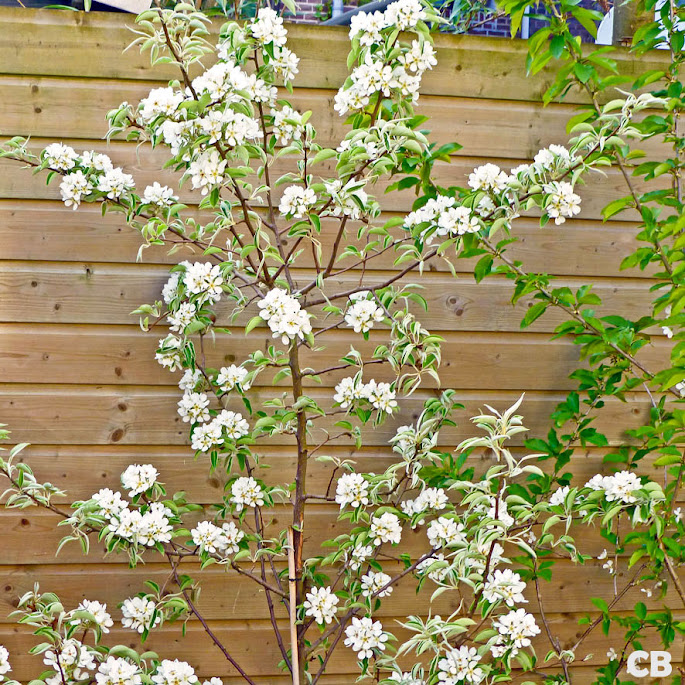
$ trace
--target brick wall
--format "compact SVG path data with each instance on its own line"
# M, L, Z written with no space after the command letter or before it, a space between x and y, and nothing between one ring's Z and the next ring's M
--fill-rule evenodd
M467 32L473 35L498 36L510 36L510 21L508 17L497 17L491 14L489 19L487 13L481 13L473 21L474 26ZM608 0L601 2L597 0L581 0L580 5L586 8L606 12L613 5L613 0ZM571 34L581 36L583 42L594 42L594 38L575 19L569 22ZM545 20L531 18L529 25L529 35L533 35L538 29L545 25ZM545 14L544 6L540 5L535 9L535 13Z

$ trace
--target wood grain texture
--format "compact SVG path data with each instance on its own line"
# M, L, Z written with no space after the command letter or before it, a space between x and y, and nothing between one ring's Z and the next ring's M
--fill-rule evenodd
M71 444L184 445L187 441L187 427L175 412L179 394L174 388L129 386L53 385L22 387L21 392L12 384L0 384L0 416L13 427L13 439L38 444L67 443ZM608 401L597 424L598 430L604 430L611 444L616 444L625 439L623 431L636 427L647 418L650 403L645 393L636 393L626 402ZM502 411L519 399L521 391L460 391L459 398L466 408L455 413L460 424L455 428L446 428L441 431L441 438L455 444L473 434L472 426L465 420L489 404ZM401 401L402 412L368 434L367 443L371 446L385 445L399 425L415 420L423 407L424 399L436 393L425 389ZM535 391L527 393L523 409L526 419L525 425L535 434L546 434L549 415L565 394ZM327 416L316 423L313 440L321 440L324 428L331 429L338 416ZM309 395L327 407L331 406L330 391L312 389ZM255 404L274 394L271 387L255 388L252 396ZM287 435L263 440L264 444L293 444ZM232 400L228 407L240 412L242 403Z
M146 144L138 145L113 140L109 145L101 141L79 141L65 138L64 142L78 150L91 149L108 154L115 165L121 166L133 176L139 191L156 181L177 188L181 175L169 170L160 171L168 158L167 151L160 147L153 149ZM0 162L0 198L22 200L39 198L46 199L60 199L59 178L54 176L51 182L46 188L44 175L17 174L17 163L4 158ZM611 168L601 175L596 174L589 178L586 186L578 185L576 189L582 199L582 219L602 220L601 210L612 200L627 194L625 182L619 170ZM434 177L436 184L444 187L465 186L474 168L487 162L497 163L507 171L516 165L516 160L495 158L455 156L449 162L435 162ZM403 212L410 211L416 198L412 190L404 190L385 195L388 183L385 179L367 187L369 194L375 196L382 209ZM295 171L294 161L282 156L271 167L273 176L277 179L280 175ZM199 191L192 189L187 182L177 193L181 201L188 204L198 204L201 198ZM316 166L316 176L326 179L333 177L334 165L327 161ZM33 137L27 147L36 155L52 140ZM633 221L638 216L634 210L629 210L614 218ZM283 185L275 193L275 200L279 201ZM562 231L568 230L574 224L570 221ZM636 188L641 191L642 185L636 180ZM256 177L247 177L249 181L256 182Z
M131 16L94 13L84 15L62 13L55 17L40 11L4 7L2 16L7 38L0 44L0 61L6 74L21 74L138 80L177 78L172 66L155 69L152 77L148 56L134 49L122 54L122 50L133 40L127 27L133 24ZM551 67L532 77L525 74L525 41L505 41L497 38L437 36L436 45L441 69L426 73L422 92L439 95L539 101L553 74ZM297 86L313 88L338 88L346 76L345 58L349 49L348 31L343 27L290 25L289 46L301 57ZM621 70L630 74L646 69L657 69L665 63L661 54L645 56L639 69L626 51L618 51ZM585 97L577 93L569 93L567 102L583 102ZM90 55L83 50L84 45L97 45L97 51ZM321 55L327 55L327 69L321 69ZM217 35L219 23L213 29Z
M0 321L25 323L96 324L107 322L113 324L130 324L136 320L130 313L143 303L152 303L161 298L161 290L169 275L167 267L141 264L121 265L89 263L30 262L4 261L0 266ZM417 314L424 325L433 332L448 331L519 331L522 317L532 301L523 297L515 306L511 306L512 284L507 278L492 277L477 285L472 275L464 274L456 277L428 269L414 281L420 280L423 295L428 302L429 312ZM598 313L630 314L637 308L647 312L651 301L650 294L642 279L596 278L594 291L603 299L603 306L595 308ZM565 318L564 313L551 308L528 329L534 332L552 332ZM355 286L359 279L354 273L328 278L327 293L342 292ZM221 302L216 306L217 320L220 325L229 325L230 303ZM392 277L392 271L368 271L368 285L380 284ZM556 287L566 286L576 289L588 282L580 278L564 278L553 282ZM310 273L300 271L293 275L299 288L313 280ZM237 325L243 325L259 310L254 304L239 316ZM318 315L313 324L316 328L327 325L320 310L311 307L310 313Z
M3 259L10 260L120 263L130 263L135 259L141 240L138 232L124 225L119 214L107 214L104 218L97 206L84 205L76 212L70 212L58 201L16 200L0 200L0 240L3 246ZM519 241L509 246L509 256L522 261L525 268L532 272L547 271L560 276L601 277L609 273L618 273L622 259L633 250L638 229L635 223L614 221L605 223L583 219L573 221L571 230L550 226L541 228L535 218L520 218L515 224L514 235ZM143 252L142 261L146 264L173 264L178 255L169 256L166 248L152 247ZM332 244L336 225L331 219L323 219L320 239L324 248ZM390 269L396 256L389 252L373 260L379 268ZM648 278L651 269L625 272L626 277ZM476 260L463 260L456 265L462 271L470 271ZM448 271L441 261L434 265L437 271ZM380 220L384 222L396 214L384 212ZM183 250L189 258L198 258L197 252ZM354 242L355 234L353 230L349 234L350 242ZM343 267L351 262L341 261L338 266Z

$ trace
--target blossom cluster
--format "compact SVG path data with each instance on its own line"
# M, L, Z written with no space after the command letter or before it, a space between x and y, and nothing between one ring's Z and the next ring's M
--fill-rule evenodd
M358 376L343 378L335 387L334 401L345 409L351 407L360 401L366 401L376 410L390 414L398 407L395 392L391 383L383 382L378 382L373 379L364 384Z
M463 645L456 649L451 649L445 656L439 660L438 665L439 672L438 677L440 683L446 685L457 685L465 682L476 685L482 681L485 675L484 671L478 667L481 657L475 648Z
M596 491L603 491L607 502L618 501L628 504L636 503L638 500L634 493L643 487L640 479L634 472L626 471L622 471L610 476L603 476L599 474L595 475L591 480L586 483L586 487Z
M418 24L427 18L427 12L419 0L398 0L388 5L384 12L377 11L372 13L360 12L352 18L349 35L353 41L357 41L361 49L359 64L354 68L348 81L335 96L335 108L341 116L351 111L365 110L374 96L392 97L396 99L417 102L422 75L436 64L434 48L416 29ZM394 50L395 45L386 44L386 39L394 28L419 33L419 39L412 41L411 46L402 45L399 50Z
M386 643L389 637L384 631L380 621L374 621L369 617L353 617L350 625L345 630L346 637L344 641L345 646L349 647L356 652L359 660L370 659L374 654L374 650L384 651Z
M336 614L339 599L332 591L330 587L316 587L306 593L306 598L303 604L305 611L305 615L313 617L316 622L320 624L326 624L331 623Z
M45 148L41 155L42 162L46 167L64 175L60 185L61 197L65 205L76 210L84 197L91 196L116 201L129 194L134 190L135 184L132 176L124 172L122 168L114 166L108 155L87 150L80 155L71 147L60 143L52 143Z
M161 613L157 611L155 602L145 597L135 597L124 600L121 607L122 615L122 625L127 628L135 632L142 633L150 630L160 624L162 617Z
M298 300L280 288L274 288L268 292L266 296L258 302L261 318L268 322L274 338L281 338L283 344L288 344L297 339L303 339L312 332L310 316L301 306Z
M191 439L191 445L196 451L206 452L223 444L227 441L234 442L248 435L250 430L247 420L243 418L241 413L223 409L210 422L194 427ZM181 413L183 403L186 395L179 403L179 413ZM188 397L192 398L195 393L189 393ZM204 412L200 416L200 420L205 416Z
M171 541L173 529L171 522L173 515L170 509L159 502L151 502L138 508L130 508L130 503L117 492L104 487L90 498L97 506L99 514L108 522L107 529L120 538L134 545L151 546ZM121 479L123 487L130 491L131 497L150 492L157 480L158 472L152 465L131 465L124 472Z
M239 549L239 543L244 537L244 533L238 529L235 523L231 521L223 523L220 527L209 521L201 521L191 531L193 543L198 546L201 551L218 556L225 559L229 554L235 554Z
M349 327L353 328L356 333L366 333L372 329L375 323L383 321L384 317L384 312L382 308L372 296L370 300L366 292L360 292L350 297L351 302L345 314L345 321Z

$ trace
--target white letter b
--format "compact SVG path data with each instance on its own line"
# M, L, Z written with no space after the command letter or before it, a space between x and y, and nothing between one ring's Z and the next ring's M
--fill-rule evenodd
M665 651L651 651L651 664L650 677L666 677L670 676L672 672L671 659L671 655Z

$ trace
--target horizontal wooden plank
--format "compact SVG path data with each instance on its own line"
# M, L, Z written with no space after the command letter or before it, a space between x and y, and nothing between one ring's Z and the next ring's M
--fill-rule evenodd
M141 304L153 302L161 297L161 290L169 275L167 267L148 265L114 265L89 263L13 262L0 263L0 322L47 323L132 324L138 319L130 314ZM427 269L421 277L422 295L428 300L428 311L417 310L417 316L427 328L437 333L443 331L518 331L526 309L533 303L530 298L522 298L514 308L510 301L513 290L511 281L494 276L477 285L470 274L456 278ZM652 297L641 279L596 279L595 292L603 299L603 305L595 310L600 314L622 314L637 319L637 312L650 313ZM547 313L536 321L529 329L535 332L551 332L567 318L563 312L550 308ZM344 292L358 284L358 277L349 273L327 280L326 293ZM229 324L230 304L223 300L216 307L217 319L220 324ZM380 284L391 276L392 272L369 272L366 286ZM566 285L577 290L586 280L566 278L555 281L556 286ZM312 275L301 272L292 274L297 286L302 287L311 281ZM239 326L259 310L254 304L237 320ZM320 315L313 322L315 326L327 325ZM407 277L407 283L416 282L416 278ZM324 336L321 341L325 343L331 336ZM316 316L317 310L309 312Z
M160 84L154 82L51 78L35 76L0 76L0 88L7 96L3 114L3 135L15 135L80 139L96 139L104 137L107 131L105 113L125 101L135 103L146 97L150 89ZM542 146L567 140L566 122L573 114L573 107L566 104L547 107L519 101L493 101L480 98L451 98L429 95L421 99L417 111L431 119L422 126L431 132L430 138L440 144L457 141L464 145L462 154L473 156L493 156L517 159L531 158ZM323 145L336 146L348 130L343 119L332 109L335 91L299 88L290 94L283 90L283 96L301 111L313 111L311 121L318 131L317 141ZM505 137L509 142L505 149L500 143ZM492 129L498 129L498 136L492 136Z
M238 621L212 622L212 630L222 642L232 647L231 652L240 658L239 662L245 670L256 675L260 683L270 682L259 677L279 674L276 665L279 659L271 626L264 622ZM172 625L153 631L149 640L144 648L156 650L161 654L188 661L202 677L233 675L233 670L213 644L201 632L201 627L193 624L188 626L186 639L181 636L180 627ZM44 668L40 657L30 656L26 651L37 641L24 626L0 630L0 642L6 646L14 656L13 662L13 677L25 680L34 677ZM624 644L620 633L617 629L606 636L598 631L579 648L576 658L580 663L587 654L593 654L591 664L606 664L606 653L609 648ZM584 628L564 614L548 616L548 623L553 634L559 637L563 648L571 647L582 633ZM349 673L354 661L350 651L342 646L334 652L326 673L333 674ZM108 644L127 644L136 647L140 646L136 635L115 627L108 636ZM383 627L401 639L408 635L392 621ZM538 636L536 646L544 653L549 649L546 637ZM660 643L650 635L643 643L645 649L657 648ZM283 631L287 635L287 626L281 623Z
M147 385L176 385L180 376L162 368L154 359L159 337L154 330L146 334L139 327L125 326L54 325L46 324L0 324L0 377L7 383L65 383ZM463 389L494 389L569 390L578 385L568 377L580 364L578 347L565 340L550 341L547 334L518 333L507 336L486 332L480 333L445 332L442 350L443 363L440 374L442 386ZM236 352L238 347L251 350L262 349L273 340L268 332L253 331L245 337L243 329L235 329L232 336L219 335L205 343L207 364L214 368L244 360ZM370 359L376 345L384 341L383 333L372 334L366 343L354 331L343 330L321 351L307 353L307 365L315 369L324 369L336 365L352 346ZM671 345L667 338L660 337L641 354L642 361L652 370L668 365ZM323 386L335 385L346 372L342 370L322 377Z
M133 24L131 16L92 12L86 15L49 13L15 8L2 8L2 18L7 37L0 47L0 62L3 73L133 79L158 79L179 78L173 67L150 68L148 55L134 50L121 54L133 38L127 28ZM525 74L526 42L484 37L440 35L436 37L439 68L427 73L423 80L422 92L427 94L521 100L539 100L553 76L553 65L532 76ZM289 45L301 58L296 86L314 88L338 88L347 77L346 56L350 47L347 27L289 25ZM627 51L617 50L619 69L629 74L639 73L643 70L662 68L665 57L659 53L642 56L638 62ZM564 98L568 102L585 102L585 94L572 91ZM98 45L94 55L83 51L83 45Z
M115 164L123 166L126 171L132 174L139 191L156 181L175 187L181 175L162 168L168 157L168 151L160 147L153 150L146 146L137 147L134 143L112 142L108 145L100 141L82 141L64 140L79 150L91 148L109 154ZM18 163L4 158L0 163L0 197L8 199L60 199L59 184L56 179L46 188L44 175L31 176L27 171L18 171ZM624 178L617 169L607 169L603 175L594 174L588 178L588 185L577 187L582 200L582 209L579 219L601 220L601 209L611 201L627 194ZM499 163L506 170L514 166L516 161L496 158L464 157L454 157L452 163L437 162L434 168L434 177L436 184L446 187L453 186L465 186L469 175L475 167L488 162ZM381 208L401 212L410 211L415 198L413 191L406 190L384 195L388 183L386 178L367 190L378 198ZM294 161L282 157L272 165L273 177L295 170ZM193 191L188 183L177 193L184 203L198 203L201 197L199 191ZM333 163L325 162L317 166L317 175L325 179L335 176ZM51 140L32 138L28 148L37 153ZM634 221L638 214L631 210L621 215L622 219ZM569 221L560 231L567 232L574 223Z
M173 389L126 386L36 386L28 388L3 383L0 387L0 417L13 428L13 440L38 444L112 444L185 445L187 440L187 427L176 413L178 393ZM649 403L644 393L630 397L628 402L608 401L596 428L606 433L611 444L618 444L623 438L623 431L637 426L647 419ZM441 438L447 442L462 440L473 434L472 427L464 419L473 415L487 403L502 410L514 403L521 394L517 391L461 391L458 398L467 407L455 414L461 425L441 431ZM540 392L529 392L520 410L524 417L524 424L535 434L547 434L548 418L555 405L566 395ZM415 420L422 408L426 393L418 392L408 398L399 398L400 412L378 428L367 433L366 442L369 446L385 445L398 426ZM313 440L321 440L323 427L329 428L337 417L331 416L318 421ZM271 387L253 391L253 402L256 406L265 396L274 395ZM332 401L329 392L313 390L309 394L325 405ZM292 444L291 439L275 437L275 444ZM239 401L231 400L229 407L244 411ZM273 444L270 438L264 444Z
M89 554L84 555L78 543L65 544L57 553L60 541L68 533L68 529L58 526L59 517L51 512L43 510L17 511L0 511L0 521L3 527L0 535L4 548L3 564L25 566L43 565L47 567L85 564L89 568L97 569L129 563L125 553L104 555L104 545L92 538ZM308 504L305 529L305 552L309 556L326 554L329 548L321 548L322 543L349 532L353 526L349 521L339 522L337 507L326 504ZM589 569L602 567L596 558L609 546L596 528L575 526L571 532L581 553L592 558L586 563ZM401 548L386 547L383 552L392 556L399 550L415 560L429 551L425 528L414 530L404 529ZM263 511L266 535L276 536L292 522L292 510L288 506L281 505ZM145 566L165 563L166 559L153 549L144 553ZM618 571L622 578L629 571L627 565L634 546L619 556ZM585 569L576 568L576 575L565 575L569 588L572 580L583 586ZM184 518L185 525L191 527L202 518L212 518L211 514L198 513ZM507 551L507 555L516 555L520 550L511 546ZM560 553L555 559L567 564ZM577 611L573 602L567 610ZM240 525L246 529L251 529L248 522ZM253 614L245 613L247 617L253 618Z
M1 566L3 582L0 594L0 625L5 626L14 622L8 616L16 605L16 598L33 589L35 582L45 591L56 591L66 608L74 607L85 598L106 603L112 616L118 624L122 616L117 606L125 599L145 590L145 580L152 580L161 586L169 575L169 566L162 563L150 563L133 569L121 564L112 564L102 567L79 564L45 566ZM215 566L201 572L196 565L183 563L181 572L191 576L201 588L197 606L207 620L238 620L247 615L257 620L268 620L269 616L263 589L252 580L231 570L219 569ZM598 561L590 561L582 570L582 579L580 583L578 566L562 561L553 566L551 581L541 583L543 606L558 612L555 599L563 594L565 601L574 607L577 613L594 612L590 596L610 600L614 592L614 580ZM419 613L427 607L434 587L429 583L417 594L415 582L411 579L399 581L390 597L383 599L381 607L374 613L379 619ZM656 592L650 599L637 588L625 596L615 607L616 611L631 610L636 601L644 601L650 610L656 610L663 605ZM459 601L457 593L445 592L431 603L432 612L447 615L458 609ZM525 593L531 611L538 610L534 587L530 584ZM387 562L383 566L386 573L394 576L400 569ZM285 607L278 602L276 610L279 619L288 619ZM620 587L626 576L622 573L616 580ZM667 600L676 599L669 594Z
M430 131L430 140L441 144L456 141L464 146L457 154L474 157L487 156L516 159L532 159L539 149L553 143L560 144L567 140L566 124L576 109L571 105L554 103L547 107L531 102L425 95L416 111L430 119L421 127ZM0 90L7 95L3 111L3 135L10 135L86 139L103 138L107 131L105 113L123 102L137 103L146 96L151 88L160 85L154 82L70 78L49 78L37 76L0 76ZM318 131L317 142L335 148L349 129L333 107L334 90L298 88L291 94L284 90L280 95L300 111L313 111L311 121ZM639 146L646 150L655 150L656 142L646 141Z
M120 214L107 214L104 218L96 205L85 205L74 213L55 201L0 200L0 241L3 246L3 258L10 260L64 261L129 263L135 260L141 242L139 233L126 227ZM520 241L509 247L509 256L522 261L525 268L533 272L546 272L561 276L603 276L614 274L640 278L649 276L651 270L619 272L620 262L636 248L637 225L626 222L601 223L587 220L574 221L572 231L565 231L561 241L559 229L551 224L541 229L535 219L522 218L515 223L515 235ZM166 248L152 247L143 252L142 261L147 264L176 263L183 253L193 258L194 253L189 250L169 256ZM328 249L338 226L336 221L324 218L320 238L324 249ZM390 252L373 259L377 268L390 268L396 256ZM476 262L464 260L458 264L460 271L469 271ZM394 215L385 212L379 220L383 222ZM435 265L438 271L447 271L441 261ZM354 232L350 232L349 241L354 244ZM338 262L342 268L351 261Z
M130 463L151 463L156 467L169 491L184 490L192 502L210 505L220 497L229 476L219 470L211 473L206 462L196 462L191 448L177 445L159 446L130 445L45 445L35 444L26 449L19 455L18 460L30 464L40 482L50 482L66 491L66 498L60 498L60 502L68 503L86 499L102 487L118 488L120 475ZM262 462L272 467L259 473L266 483L275 485L289 482L295 477L296 451L293 447L255 447ZM353 445L329 445L326 454L355 461L357 471L379 473L395 462L393 455L385 448L363 448L357 451ZM575 448L568 470L573 474L573 484L582 485L597 473L610 474L620 467L602 462L607 448ZM307 481L310 492L325 495L333 468L311 459L308 469ZM494 463L494 456L478 452L470 455L467 464L479 476ZM663 468L652 467L656 455L650 455L640 462L639 473L659 482L663 475ZM449 453L454 449L454 444L441 443L439 447ZM515 448L514 453L518 458L527 453L523 448ZM548 470L554 466L549 462L538 462L541 468ZM685 502L685 493L680 492L680 497Z

